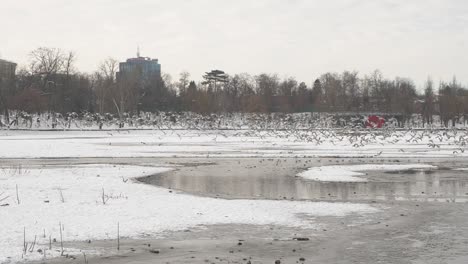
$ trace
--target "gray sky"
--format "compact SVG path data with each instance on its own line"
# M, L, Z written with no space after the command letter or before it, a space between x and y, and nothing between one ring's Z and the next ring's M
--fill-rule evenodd
M309 84L322 73L357 69L363 76L378 68L388 77L402 76L414 79L417 85L422 85L429 74L436 82L442 79L450 80L454 74L464 84L468 84L468 1L463 0L235 0L28 0L0 0L0 18L1 30L0 53L2 58L22 63L26 62L30 51L40 46L55 47L76 52L78 56L77 66L81 71L92 72L103 59L110 57L122 60L136 55L136 45L140 43L142 55L160 59L164 72L170 73L175 80L182 70L190 71L193 79L199 80L203 72L216 68L231 73L278 73L280 77L293 76Z

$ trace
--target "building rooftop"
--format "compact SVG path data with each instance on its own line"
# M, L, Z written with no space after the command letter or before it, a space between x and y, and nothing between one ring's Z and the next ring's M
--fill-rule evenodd
M158 59L152 59L149 57L139 57L135 58L131 58L127 59L127 62L135 62L150 61L158 62Z
M17 63L9 61L2 59L0 59L0 63L7 63L17 65Z

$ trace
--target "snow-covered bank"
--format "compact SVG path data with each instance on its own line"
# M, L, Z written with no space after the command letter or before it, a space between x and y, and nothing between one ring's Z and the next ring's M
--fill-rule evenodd
M365 164L363 165L339 166L329 166L313 167L306 171L299 173L297 176L305 179L317 181L330 182L365 182L368 180L363 177L367 174L361 172L368 171L395 171L415 169L435 169L438 167L424 164L406 164L402 165L398 164Z
M352 213L371 213L377 210L369 205L356 204L247 200L227 200L199 197L169 192L169 190L146 185L134 181L131 177L149 175L170 170L166 168L132 166L98 165L86 165L67 168L62 167L6 168L0 169L0 205L0 216L2 227L0 231L0 263L43 258L43 253L37 253L37 249L47 249L46 254L48 258L60 254L55 246L51 252L48 248L49 237L60 240L59 223L63 224L63 236L65 241L107 239L116 239L117 222L120 224L120 236L137 238L146 235L157 236L160 232L170 230L182 230L200 225L229 224L278 225L312 227L314 223L299 217L299 215L322 216L342 216ZM30 246L36 237L37 243L32 253L28 252L22 260L23 248L23 231L25 227L26 233L26 241Z

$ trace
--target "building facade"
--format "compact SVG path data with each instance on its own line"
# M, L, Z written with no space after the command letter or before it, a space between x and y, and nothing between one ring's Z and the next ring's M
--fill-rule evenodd
M16 67L18 65L15 63L0 59L0 109L3 113L5 118L4 120L7 125L9 122L9 115L7 102L6 98L6 94L8 94L14 87ZM3 126L2 121L0 118L0 126Z
M0 59L0 81L5 81L14 80L17 64L15 63Z
M142 57L138 51L137 53L137 57L128 59L126 61L119 64L119 70L116 75L117 83L119 88L119 109L123 112L135 112L140 113L141 110L146 111L154 111L158 101L162 98L162 90L163 84L161 76L161 64L159 64L158 59L152 59L148 57Z
M117 74L117 81L122 80L130 78L134 78L136 77L144 81L150 81L156 78L161 79L161 64L159 64L158 59L152 59L148 57L141 57L138 53L136 58L131 58L126 60L126 62L121 62L119 65L119 71Z

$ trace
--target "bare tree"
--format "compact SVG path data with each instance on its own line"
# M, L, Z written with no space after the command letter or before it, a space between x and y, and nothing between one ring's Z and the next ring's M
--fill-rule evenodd
M256 76L256 92L259 97L255 101L256 104L263 104L259 109L263 109L266 111L271 112L273 109L273 105L272 100L273 96L277 95L278 91L279 83L279 77L275 74L266 74L264 73Z
M392 112L396 113L398 111L403 114L404 122L410 119L412 114L415 112L415 101L417 97L416 88L414 84L411 79L405 78L396 78L395 81L395 93L394 91L395 97L394 102L395 108L392 109Z
M324 99L323 103L325 103L327 110L332 112L339 111L344 109L346 94L342 84L341 76L335 73L327 73L322 75L320 79L324 94Z
M293 105L293 110L296 112L303 112L307 111L307 107L310 106L311 101L310 100L310 92L305 82L301 82L298 87L296 92L294 96Z
M64 73L68 76L74 72L75 71L74 64L76 60L76 55L72 50L65 55L64 56L64 60L63 67Z
M111 57L110 57L105 60L99 65L99 72L103 75L105 79L110 81L113 82L115 81L116 74L118 69L119 62L115 59Z
M41 47L30 52L30 59L29 70L35 81L33 87L39 88L43 96L47 96L49 104L49 110L65 112L69 104L73 99L72 77L75 69L74 66L76 59L76 54L73 52L66 53L60 49L56 48Z
M190 73L186 71L182 72L181 72L179 77L179 81L177 84L179 95L184 96L187 91L190 81Z
M98 106L98 109L101 114L111 109L113 104L113 100L120 100L121 96L121 91L116 89L116 84L115 79L118 68L118 61L113 58L108 58L99 64L98 72L96 72L94 76L96 83L96 98Z
M313 85L312 90L311 97L311 101L315 108L316 109L318 109L322 107L323 94L323 90L322 85L320 79L316 79Z
M42 81L42 88L43 90L51 80L52 76L62 72L65 67L65 62L66 58L62 50L56 48L52 48L40 47L30 53L30 60L31 58L30 66L30 70L32 74L36 75L41 77Z
M289 78L284 79L279 86L279 88L278 95L285 96L292 96L295 91L297 88L298 82L293 77L289 77Z
M441 83L439 90L439 104L441 120L443 122L444 126L448 127L451 120L451 125L454 126L457 124L464 115L465 109L464 105L467 92L461 85L457 80L455 76L451 83Z
M360 88L359 83L358 72L354 71L353 72L345 71L342 75L342 82L343 88L346 94L347 99L345 105L346 103L346 110L349 111L354 110L358 110L360 106Z
M433 82L431 78L428 78L425 85L424 98L423 108L422 110L423 120L423 124L432 124L433 122L433 117L435 109L434 103L435 101L435 97L433 85Z

